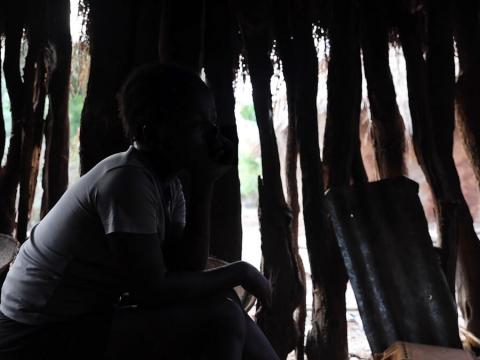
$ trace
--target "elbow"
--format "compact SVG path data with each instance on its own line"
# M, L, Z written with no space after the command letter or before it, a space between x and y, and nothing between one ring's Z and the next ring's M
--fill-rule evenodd
M189 261L185 264L187 272L188 271L202 271L208 268L208 257L204 257L206 258L195 258L189 259Z
M169 260L167 266L168 272L194 271L201 271L205 270L208 266L208 257L188 256L182 256Z

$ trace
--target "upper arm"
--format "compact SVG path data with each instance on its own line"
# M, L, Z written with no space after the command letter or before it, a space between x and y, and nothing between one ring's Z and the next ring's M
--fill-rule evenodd
M118 261L120 267L121 275L127 286L129 291L138 292L148 292L154 290L158 285L164 276L166 271L160 240L156 234L142 234L120 233L119 232L107 234L107 241L112 253Z
M158 198L158 191L153 182L145 173L139 169L126 167L114 169L109 171L98 181L95 196L95 206L106 235L107 234L118 232L137 234L155 234L158 230L159 212L161 209Z
M177 177L172 184L170 189L171 193L172 208L170 214L170 222L168 228L168 232L164 247L165 259L165 263L169 271L185 270L182 266L182 260L188 253L188 249L184 249L183 239L186 222L186 203L180 180Z
M166 273L160 239L158 234L159 214L160 209L157 191L151 180L144 172L139 169L126 167L111 170L98 180L95 199L95 206L106 235L108 245L113 255L118 261L123 284L127 286L128 291L139 292L148 291L154 288Z
M171 215L172 223L177 223L181 226L185 227L186 221L186 203L181 182L177 177L174 181L173 186L172 213Z

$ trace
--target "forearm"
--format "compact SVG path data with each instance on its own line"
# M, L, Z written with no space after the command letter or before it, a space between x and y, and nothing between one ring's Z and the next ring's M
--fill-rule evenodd
M179 248L182 249L183 257L182 261L185 265L183 268L190 271L199 270L204 270L206 265L209 254L210 236L210 217L211 201L213 189L213 183L204 183L192 177L192 187L188 209L187 222Z
M231 289L236 286L241 285L244 277L244 271L242 262L237 262L218 268L204 271L176 272L168 273L158 284L155 288L143 291L134 295L135 301L142 306L156 306L162 304L195 299Z

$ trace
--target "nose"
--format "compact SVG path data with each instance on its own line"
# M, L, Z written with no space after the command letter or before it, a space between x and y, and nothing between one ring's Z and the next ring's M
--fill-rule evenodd
M210 134L208 143L209 151L211 157L216 159L219 163L223 164L228 165L232 164L233 160L233 143L228 139L220 133L219 129L214 123L210 130L209 134Z

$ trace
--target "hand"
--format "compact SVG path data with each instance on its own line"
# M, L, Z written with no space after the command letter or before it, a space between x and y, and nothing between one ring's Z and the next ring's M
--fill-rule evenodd
M261 302L263 306L270 307L272 300L272 291L270 283L255 267L246 262L241 262L243 279L241 284L244 289L252 294Z

